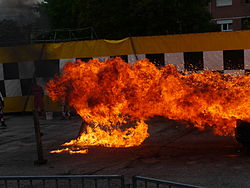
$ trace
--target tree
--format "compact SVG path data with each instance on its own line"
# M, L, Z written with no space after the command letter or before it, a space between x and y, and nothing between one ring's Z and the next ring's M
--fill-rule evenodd
M81 28L90 26L94 28L99 38L118 39L130 36L159 35L182 33L191 33L217 31L216 25L210 22L211 16L207 9L209 0L173 0L169 1L165 0L142 0L138 1L128 0L66 0L62 1L58 0L48 0L44 3L42 3L40 10L46 13L50 19L52 29L69 28Z

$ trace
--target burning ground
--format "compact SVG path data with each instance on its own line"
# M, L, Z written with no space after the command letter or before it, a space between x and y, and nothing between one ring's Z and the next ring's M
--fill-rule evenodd
M205 71L201 73L194 73L186 75L179 73L173 65L168 65L159 69L153 64L146 59L142 60L130 65L119 58L108 59L101 63L97 59L91 60L87 63L79 61L77 62L70 62L66 64L61 74L48 82L47 87L47 91L52 100L59 101L68 101L71 106L75 108L77 112L87 124L86 130L76 139L64 144L68 148L54 152L67 151L74 154L72 147L77 149L77 152L87 153L87 146L98 145L108 147L127 147L138 146L149 136L147 123L145 121L154 116L162 116L171 119L183 122L187 125L196 127L202 130L208 128L212 128L214 133L220 135L233 135L237 119L250 121L250 115L249 111L250 103L249 97L250 76L246 75L233 76L209 71Z

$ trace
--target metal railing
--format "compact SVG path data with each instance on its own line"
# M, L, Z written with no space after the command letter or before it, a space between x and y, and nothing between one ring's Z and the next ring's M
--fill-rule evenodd
M125 188L124 177L125 176L119 175L66 175L64 176L0 176L0 187L7 188L61 188Z
M32 31L31 36L31 43L40 43L59 42L77 41L82 40L97 40L98 38L94 28L92 27L84 27L86 28L70 29L64 28L64 29L44 30L36 30Z
M139 176L134 176L132 180L132 182L133 188L152 188L150 187L159 188L167 187L170 188L205 188L203 187L193 185L185 184L169 181L168 181L152 178L143 177Z
M3 188L125 188L125 183L123 175L65 175L63 176L0 176L0 187ZM204 187L168 181L152 178L138 176L134 176L132 179L132 188L163 188L165 187L170 188L204 188ZM131 184L127 184L130 188Z

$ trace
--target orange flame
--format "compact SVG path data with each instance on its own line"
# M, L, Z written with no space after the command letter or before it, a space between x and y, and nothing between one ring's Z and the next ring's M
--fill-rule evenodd
M90 128L92 127L87 127L87 132L86 134L82 133L80 137L75 140L71 140L70 142L63 144L63 146L80 146L78 147L85 146L90 146L99 145L107 147L130 147L139 145L148 137L148 133L147 132L148 128L146 124L143 122L137 122L137 126L134 128L129 128L125 131L121 131L116 129L110 130L112 131L106 130L102 130L99 126L94 129Z
M130 147L140 145L149 135L147 131L148 126L144 121L152 117L157 115L176 120L188 122L201 129L208 127L213 127L214 133L220 135L233 135L237 119L241 119L246 121L250 121L250 102L249 98L250 94L250 75L244 75L232 76L228 74L221 74L210 71L205 71L201 73L193 73L186 76L176 71L176 67L172 65L168 65L159 69L146 59L137 62L130 66L120 58L115 58L100 62L96 59L90 61L86 63L80 61L67 63L64 68L62 74L49 81L47 85L47 91L50 97L54 100L68 100L70 105L74 107L78 113L89 125L86 132L76 139L64 144L64 146L74 146L83 147L95 145L99 145L107 147ZM135 122L136 126L128 126L130 122Z
M62 148L64 149L60 149L49 152L52 153L61 153L65 152L71 154L86 154L88 151L88 149L83 149L73 150L69 148Z

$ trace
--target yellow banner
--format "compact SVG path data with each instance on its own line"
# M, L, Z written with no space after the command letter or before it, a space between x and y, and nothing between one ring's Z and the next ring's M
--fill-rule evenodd
M10 113L8 112L24 112L29 111L29 112L33 110L33 100L34 100L33 96L20 96L16 97L8 97L4 98L5 105L4 110L4 112ZM45 111L60 111L61 106L60 105L58 102L52 102L49 98L48 96L44 96L44 99L43 97Z
M184 52L203 51L231 50L240 49L250 49L250 31L233 31L231 32L216 32L210 33L190 34L168 35L156 36L134 37L127 38L120 40L101 40L79 41L59 43L36 44L32 45L12 47L6 47L0 48L0 63L14 62L31 61L41 59L62 59L91 57L112 56L120 55L137 54L164 53Z

